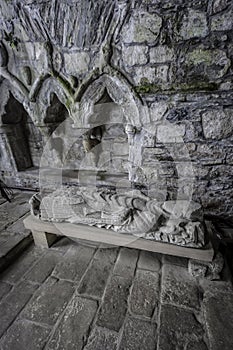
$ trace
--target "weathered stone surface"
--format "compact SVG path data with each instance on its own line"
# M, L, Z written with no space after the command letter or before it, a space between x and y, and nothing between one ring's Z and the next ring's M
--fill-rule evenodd
M24 279L32 281L38 283L43 283L46 278L50 275L54 268L57 263L62 259L62 255L61 254L54 251L49 251L41 258L25 276Z
M10 284L3 282L0 281L0 300L11 290L12 286Z
M207 350L207 348L203 343L203 339L204 331L201 325L197 321L194 315L190 312L171 306L163 305L161 309L161 315L159 337L159 343L158 348L161 350L173 350L179 347L184 348L194 349L196 347L200 344L202 344L202 349Z
M155 81L155 75L156 73L155 68L146 66L144 67L137 67L136 71L135 69L135 74L134 78L135 84L140 86L140 85L144 86L146 81L146 83L154 83Z
M35 294L26 307L22 313L22 317L32 321L44 323L48 325L53 325L56 321L58 317L65 308L74 291L73 284L67 281L60 281L55 278L50 277L39 289Z
M218 253L215 257L212 262L206 263L207 262L196 261L192 259L189 259L188 268L190 274L194 277L199 277L201 278L206 277L207 279L214 280L220 280L220 274L223 268L224 264L224 259L221 253L219 251Z
M198 11L192 9L188 9L188 14L184 16L181 27L180 32L179 32L182 38L187 40L188 39L195 37L205 37L208 33L208 28L206 15L204 12Z
M207 77L207 79L211 81L222 77L227 71L231 64L229 59L224 51L216 49L214 50L204 50L202 47L194 49L193 51L187 53L186 58L186 63L188 67L188 74L193 75L201 74L201 76ZM197 71L197 67L202 67L201 72Z
M155 41L159 34L162 24L162 19L156 14L151 14L144 12L135 12L130 18L128 23L123 27L122 34L123 41L126 43L131 43L135 42L137 43L146 42L150 43Z
M207 139L216 139L218 140L231 136L233 132L233 109L229 109L221 110L211 110L204 113L203 112L202 119L202 123L204 135Z
M209 337L210 342L210 346L212 350L226 349L231 349L233 346L233 339L230 335L232 334L233 314L233 294L220 294L220 293L213 296L207 295L209 296L204 297L204 301L205 315L207 326L207 330Z
M183 124L179 125L159 125L157 131L157 141L163 143L177 143L182 142L183 138L185 134L185 125Z
M153 63L163 63L168 62L173 60L175 56L174 55L174 50L171 48L165 45L159 45L161 46L157 46L150 49L150 62Z
M122 54L123 60L126 65L132 66L137 65L141 65L146 64L148 59L147 56L148 49L146 46L132 45L134 46L124 47L123 50Z
M162 303L166 303L198 310L200 307L200 292L197 284L195 279L188 274L187 268L182 267L178 267L174 265L168 265L164 264L162 272L162 282L161 299Z
M17 283L32 266L33 264L37 262L44 252L41 248L35 247L31 247L23 254L11 265L0 275L0 279L6 281L10 283Z
M133 278L136 267L139 251L134 249L122 248L121 248L120 252L116 261L113 272L114 275L118 275L129 279Z
M26 320L17 320L9 329L7 333L0 341L0 348L6 350L15 350L30 349L41 350L43 349L47 339L50 332L50 329L41 326L33 323Z
M155 253L146 251L141 251L140 254L137 266L139 269L143 269L151 271L158 272L160 269L161 264L160 263L159 255Z
M70 247L70 248L64 256L64 258L59 260L60 261L56 267L53 272L53 275L59 278L60 279L65 279L74 281L79 282L81 279L87 268L90 261L94 254L95 250L94 248L90 247L80 246L75 245Z
M160 285L159 280L159 275L156 273L142 270L138 270L135 279L133 283L132 290L130 296L129 303L131 312L135 314L148 317L152 317L156 306L158 302Z
M122 350L154 350L156 346L156 325L142 320L136 319L129 317L126 321L124 325L123 335L122 338L119 349Z
M211 20L211 30L214 31L218 31L231 30L233 27L233 23L232 19L233 15L233 10L229 10L224 13L218 14L212 17Z
M85 343L87 337L88 331L97 310L97 302L92 300L85 299L78 296L75 296L72 300L67 307L65 312L54 334L47 345L47 349L54 350L59 350L68 349L66 350L82 349Z
M0 330L0 338L4 332L10 325L32 296L38 287L37 285L32 284L29 282L21 282L21 283L14 287L8 295L4 298L0 304L0 313L1 317Z
M113 268L117 253L117 248L108 248L104 249L99 249L93 259L91 264L88 269L83 279L79 288L79 294L85 294L93 296L97 298L101 298L103 294L108 277L110 273Z
M87 344L84 348L84 350L115 350L117 349L118 339L118 333L99 327L95 327L88 339L88 343Z
M127 301L129 293L129 290L131 283L128 279L118 276L112 276L112 277L107 287L105 294L103 303L101 307L97 321L97 325L103 327L113 330L118 332L123 324L127 310Z
M88 67L90 62L90 58L87 52L77 52L75 53L64 54L65 67L66 71L67 74L71 74L76 75L85 73L88 71Z

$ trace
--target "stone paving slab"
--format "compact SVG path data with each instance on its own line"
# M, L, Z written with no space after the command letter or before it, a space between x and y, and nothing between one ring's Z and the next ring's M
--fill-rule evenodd
M0 201L0 272L7 267L17 254L20 254L32 241L31 232L24 227L23 221L25 217L29 211L29 199L32 195L32 192L19 191L14 194L11 203L4 201Z
M101 298L103 295L109 275L113 268L117 256L118 248L104 248L98 250L93 259L91 264L88 269L83 279L79 288L79 293L88 295L97 298Z
M0 349L9 350L42 350L45 344L49 334L51 330L50 329L34 323L27 320L17 320L12 325L4 336L0 341Z
M136 315L144 316L150 318L152 317L157 306L159 301L160 283L160 278L158 273L149 271L138 270L135 277L130 295L129 302L129 308L132 313Z
M71 246L67 253L61 258L52 274L60 279L65 279L74 281L79 282L87 268L95 252L95 249L91 247L79 246L75 245Z
M84 349L85 350L117 350L118 340L119 336L117 332L111 331L104 328L98 327L94 327L94 328L90 335L88 339L88 342Z
M65 312L56 329L55 333L53 334L46 347L46 350L62 350L64 349L69 350L82 349L86 341L89 328L94 318L97 311L98 306L96 301L83 298L76 295L71 301L67 307Z
M40 288L30 301L23 311L21 316L26 319L51 326L54 325L62 311L64 310L74 292L74 287L72 283L68 281L59 280L51 276Z

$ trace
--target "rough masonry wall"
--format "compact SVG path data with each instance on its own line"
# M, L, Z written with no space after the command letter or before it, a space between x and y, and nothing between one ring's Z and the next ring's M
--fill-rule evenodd
M46 118L46 114L52 103L55 94L72 119L77 120L78 104L87 88L104 74L117 78L129 87L133 95L149 111L149 123L144 114L140 114L142 127L146 130L140 151L141 160L134 174L134 182L161 199L186 198L192 197L203 204L206 213L215 214L232 214L233 202L232 184L233 146L233 95L232 70L233 48L233 5L231 0L174 0L96 1L92 0L86 1L2 1L0 6L1 12L1 85L2 96L1 111L4 116L4 107L7 103L9 90L25 109L46 140L50 134ZM69 164L75 163L75 151ZM83 144L79 141L75 146L81 148Z

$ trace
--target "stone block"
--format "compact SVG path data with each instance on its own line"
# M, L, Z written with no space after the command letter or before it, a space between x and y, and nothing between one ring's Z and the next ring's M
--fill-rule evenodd
M181 125L159 125L157 129L157 142L166 143L178 143L182 142L183 138L185 134L185 125L183 124L179 124Z
M150 49L150 63L162 63L171 62L174 58L175 57L174 50L171 48L165 45L160 45Z
M198 349L209 350L203 341L204 331L201 325L197 320L193 313L171 306L167 305L162 305L161 309L160 326L159 336L158 349L163 350L172 350L180 348L193 349Z
M124 156L129 154L129 147L128 143L124 142L126 143L118 143L114 142L113 147L113 155L117 155Z
M24 279L32 281L38 283L43 283L48 276L50 275L53 270L55 266L62 258L62 254L58 252L53 251L49 251L39 260L25 276Z
M129 317L126 321L124 325L123 333L122 338L120 345L119 350L154 350L156 347L156 325L149 322Z
M65 308L71 297L74 291L73 284L67 281L61 280L55 279L57 278L50 277L39 289L34 295L21 314L22 318L23 318L40 323L44 323L51 326L55 324L56 320Z
M141 251L140 254L137 266L139 269L143 269L151 271L158 272L160 269L161 264L160 263L159 255L155 253L146 251Z
M0 340L0 348L6 350L20 350L27 349L40 350L44 349L45 344L47 339L50 332L50 329L43 326L38 325L26 320L17 320L9 329L5 336Z
M196 37L203 37L207 36L208 32L208 28L206 15L204 12L198 11L192 9L188 9L188 14L184 16L179 33L183 39L187 40L188 39Z
M144 87L146 81L146 85L152 83L156 82L155 81L156 76L155 75L156 73L155 68L146 66L144 67L139 67L135 68L135 73L134 80L136 84L142 87Z
M196 310L200 310L200 291L197 283L195 279L188 274L187 268L175 266L176 265L168 265L163 265L162 275L161 298L162 303L170 304Z
M16 283L24 276L39 259L44 253L44 250L40 248L36 247L31 247L23 253L20 257L3 272L1 276L1 280L7 281L7 282L15 284Z
M142 270L138 270L135 277L132 288L129 301L130 311L136 315L148 317L152 317L155 309L157 305L159 297L160 281L158 273L147 271Z
M211 30L214 31L227 31L232 30L233 26L233 20L232 22L233 14L233 10L228 10L223 13L217 14L211 17L210 24Z
M169 82L169 66L164 64L162 65L160 65L155 68L155 82L159 84L164 84Z
M202 114L202 123L204 135L206 139L215 139L219 140L231 136L233 132L233 109L227 108L229 109L221 110L210 110Z
M64 314L54 334L48 343L47 348L49 350L64 350L62 349L71 350L82 349L86 341L89 329L94 318L98 307L96 301L86 299L75 296L68 305Z
M101 307L97 321L97 325L103 327L113 330L118 332L122 326L124 321L127 310L127 302L129 293L129 289L131 285L131 283L129 279L124 278L120 276L112 276L112 277L107 287L104 298L103 303Z
M84 274L94 254L95 250L94 248L74 244L66 253L57 265L52 274L60 279L65 279L74 281L79 282Z
M194 77L198 75L203 78L208 75L208 80L211 81L223 77L226 73L231 64L230 60L226 54L223 50L216 49L212 50L206 50L201 47L192 50L186 54L185 64L187 65L187 71L190 76L194 75ZM201 71L198 70L201 66ZM204 72L204 77L203 75Z
M196 261L192 259L189 259L188 268L189 272L193 277L200 278L204 278L204 277L210 280L219 280L221 279L220 274L222 272L224 264L224 259L221 253L219 251L213 260L213 261L208 263L206 262L200 261Z
M0 281L0 301L11 289L12 287L13 286L9 284L4 282Z
M117 253L117 248L108 248L104 249L99 249L93 259L91 264L88 269L83 279L79 288L79 294L86 294L97 298L101 298L104 292L105 288L109 275L113 268L116 259Z
M115 350L117 349L118 337L118 333L99 327L95 327L92 332L88 339L88 343L87 344L84 348L84 350Z
M0 304L0 313L1 317L0 330L0 338L10 325L26 304L32 296L38 287L38 286L29 282L21 282L21 283L14 287L8 295L4 298Z
M76 75L82 74L88 72L89 62L90 64L90 58L87 52L74 52L72 53L65 53L64 56L64 63L65 69L67 74Z
M132 279L134 275L135 270L139 252L138 250L125 248L121 248L120 252L117 259L113 272L113 274L121 276L127 278Z
M161 17L156 14L157 13L150 14L146 12L134 12L129 19L128 23L125 24L122 30L122 38L123 42L128 43L143 43L141 42L153 43L157 38L160 32L162 25L162 21Z
M233 321L233 294L223 294L219 293L214 296L209 295L204 297L204 306L207 331L209 338L210 346L211 350L228 349L232 349L233 347L232 327Z
M148 49L146 46L132 45L134 46L125 47L123 48L122 55L123 60L126 66L127 65L131 66L138 65L142 65L147 63L147 55Z

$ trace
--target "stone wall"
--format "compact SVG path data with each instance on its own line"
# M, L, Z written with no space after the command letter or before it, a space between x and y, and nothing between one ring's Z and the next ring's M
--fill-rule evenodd
M88 115L107 90L112 104L122 107L124 116L121 120L105 119L105 126L111 123L132 124L136 131L132 145L123 143L127 135L104 134L101 153L105 163L111 164L105 169L105 180L99 183L109 184L106 173L118 173L126 182L128 171L132 183L160 199L192 198L202 203L207 214L232 214L233 116L232 66L233 52L233 6L230 0L187 0L84 1L35 1L2 1L0 5L1 53L1 104L0 108L2 117L7 113L6 107L10 97L9 91L22 105L36 127L38 138L35 137L38 152L32 151L33 165L40 165L38 160L42 150L41 139L45 142L50 138L50 164L56 164L58 142L67 143L67 139L74 140L63 168L77 170L81 164L87 170L98 170L98 163L85 167L82 138L77 136L82 130L100 125L100 119L93 122L82 117L85 110ZM27 179L19 172L2 155L3 176L8 183L16 181L18 186L38 186L37 176ZM76 128L63 129L52 134L56 127L69 117ZM111 141L119 136L123 138L117 145ZM2 139L6 138L5 132L1 131Z

